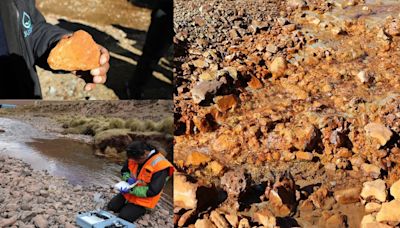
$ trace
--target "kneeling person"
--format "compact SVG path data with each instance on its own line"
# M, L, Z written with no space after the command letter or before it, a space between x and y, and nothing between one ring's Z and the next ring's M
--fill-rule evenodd
M173 165L160 153L152 146L146 143L138 141L135 141L127 147L127 160L121 171L122 179L132 185L137 183L135 187L131 188L130 190L124 189L109 202L108 209L117 213L119 213L119 217L128 221L133 222L141 216L145 214L146 208L153 209L157 204L161 196L165 184L172 175L174 170Z

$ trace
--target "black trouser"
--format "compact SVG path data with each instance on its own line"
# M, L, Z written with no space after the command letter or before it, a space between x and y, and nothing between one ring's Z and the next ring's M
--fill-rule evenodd
M174 34L173 27L173 0L167 1L159 8L153 10L151 17L151 23L148 32L147 32L145 44L143 49L143 53L139 60L134 74L130 79L129 83L129 87L131 98L139 98L140 94L140 89L152 75L153 67L157 65L161 57L165 54L172 42Z
M108 209L116 213L119 213L119 217L125 220L133 223L133 222L146 213L146 209L144 207L136 205L131 203L127 203L126 200L122 194L119 194L112 198L108 204Z

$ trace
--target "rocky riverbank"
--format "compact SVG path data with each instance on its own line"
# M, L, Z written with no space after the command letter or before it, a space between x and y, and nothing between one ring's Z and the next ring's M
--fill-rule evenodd
M38 227L42 228L51 227L64 227L68 228L75 227L75 218L78 213L98 209L102 209L115 193L110 188L73 186L64 179L51 176L44 171L35 171L27 164L16 159L1 156L0 161L0 227ZM173 227L171 220L172 214L167 210L158 207L153 211L148 213L135 223L141 227Z

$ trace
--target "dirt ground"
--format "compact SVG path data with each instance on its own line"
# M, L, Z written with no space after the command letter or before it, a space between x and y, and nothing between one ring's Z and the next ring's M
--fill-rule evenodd
M79 79L73 74L58 72L52 72L37 68L42 87L43 99L48 100L104 100L127 99L126 84L136 68L137 62L142 54L142 49L145 42L147 30L151 20L150 15L151 11L149 9L137 7L125 0L107 1L92 0L79 2L67 0L68 1L39 0L36 1L38 9L42 12L49 23L54 24L70 31L74 31L82 29L90 33L97 43L107 48L111 55L110 64L110 68L107 81L104 86L99 86L94 90L86 93L83 89L87 79ZM169 63L173 57L171 51L159 63L154 72L150 82L145 85L144 90L145 90L143 99L172 99L172 70Z
M399 140L398 100L399 96L399 61L400 10L398 1L324 1L302 0L273 1L269 0L238 1L210 0L201 2L193 1L175 1L176 56L175 61L177 69L175 99L176 131L174 159L181 172L174 180L175 224L179 226L200 227L294 227L365 227L372 226L393 227L400 223L395 207L399 202L396 193L399 182L398 150ZM215 201L208 201L213 193Z

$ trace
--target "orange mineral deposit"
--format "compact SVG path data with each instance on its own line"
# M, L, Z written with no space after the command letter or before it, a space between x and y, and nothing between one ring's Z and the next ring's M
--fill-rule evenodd
M51 69L55 70L76 71L80 70L85 71L94 69L100 66L99 59L100 61L100 48L93 39L91 35L86 32L82 30L74 32L72 36L67 38L63 38L50 53L47 61Z

